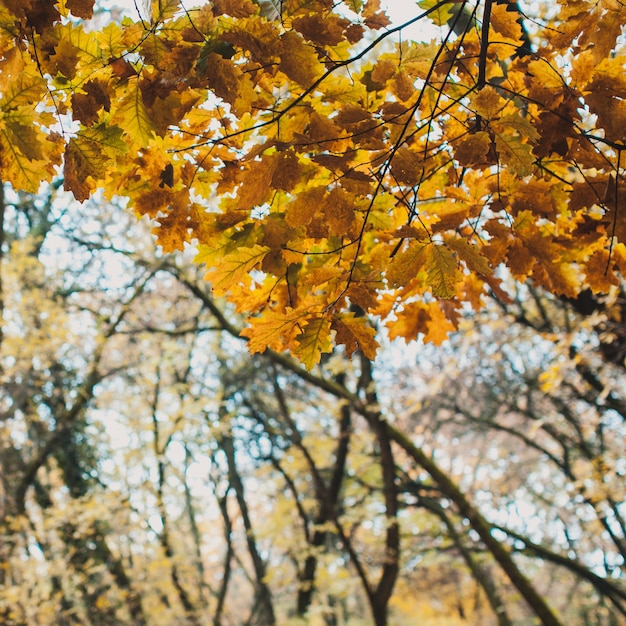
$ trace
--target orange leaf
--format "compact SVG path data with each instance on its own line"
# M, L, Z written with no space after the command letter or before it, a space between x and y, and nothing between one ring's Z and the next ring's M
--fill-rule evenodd
M343 313L335 316L332 322L332 329L336 332L335 340L337 344L341 344L345 346L346 353L349 357L357 350L361 350L367 359L374 360L379 345L375 338L376 332L368 323L367 318L363 317L355 317L355 313Z
M298 322L304 317L304 313L288 309L285 315L269 309L264 316L254 317L248 320L250 327L245 328L240 335L249 338L248 346L251 353L263 352L268 348L278 351L285 351L298 333Z

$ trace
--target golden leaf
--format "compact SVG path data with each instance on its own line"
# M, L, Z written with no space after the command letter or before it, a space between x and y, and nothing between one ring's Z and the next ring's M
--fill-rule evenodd
M242 247L224 256L218 265L210 268L205 278L211 283L212 289L216 296L220 296L226 293L231 289L238 287L242 283L247 283L249 279L249 272L259 266L266 254L270 251L269 247L256 244L251 247Z
M441 345L448 337L450 333L455 330L454 324L447 318L438 302L429 302L429 314L430 318L427 324L428 329L424 336L424 341L432 343L436 345Z
M431 319L428 305L420 301L418 302L413 302L403 305L400 311L395 314L396 319L392 321L388 321L386 325L389 331L389 336L391 340L402 338L407 343L416 339L420 333L425 334L428 332L428 323Z
M530 144L523 143L519 136L502 133L496 135L495 140L498 157L503 164L507 165L511 172L520 177L524 177L533 174L535 161Z
M241 332L241 336L249 338L248 347L251 353L263 352L268 348L278 351L283 351L290 346L295 337L299 332L298 323L307 314L289 309L284 314L270 309L264 315L250 318L247 322L251 325Z
M136 145L143 147L147 147L150 141L154 136L154 127L146 109L137 77L129 77L123 96L117 107L113 116L113 120Z
M518 21L519 16L519 12L509 10L508 3L502 4L496 2L492 5L492 9L490 25L495 32L499 33L512 40L520 40L522 36L522 31L521 26Z
M428 259L426 267L427 273L427 282L433 293L436 297L445 298L453 298L456 294L457 288L457 284L462 278L458 268L458 263L450 249L444 246L434 244L427 247Z
M491 86L487 86L482 89L470 97L470 109L483 118L489 120L497 118L504 107L505 101L495 89Z
M423 271L428 260L428 254L425 249L431 244L417 241L415 242L410 242L406 249L394 256L386 271L386 278L390 287L401 287L405 285Z
M493 271L486 257L481 254L481 246L471 244L464 237L460 237L455 235L444 237L445 245L452 250L466 265L468 269L472 272L483 276L491 274Z
M307 319L304 331L295 337L296 346L293 351L294 353L305 366L309 370L320 361L321 354L330 352L332 350L331 329L331 320L326 316L321 315Z

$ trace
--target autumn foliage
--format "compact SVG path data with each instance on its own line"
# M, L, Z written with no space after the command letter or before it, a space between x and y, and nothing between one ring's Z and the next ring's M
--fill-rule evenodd
M91 22L94 0L6 0L0 7L0 177L17 189L33 192L63 171L64 186L83 202L100 188L107 197L124 196L135 214L153 219L158 242L166 252L182 249L186 243L198 243L197 262L206 264L214 295L224 296L249 318L245 334L252 352L289 349L309 368L337 343L372 358L377 350L375 319L391 336L440 342L456 325L464 305L479 309L486 290L506 298L499 285L500 268L560 296L574 297L583 289L606 292L626 266L626 211L622 176L626 104L625 50L620 38L626 7L616 0L547 2L537 15L525 16L505 2L457 3L422 0L416 4L414 23L439 26L432 41L414 41L403 34L406 25L391 25L376 0L286 0L281 3L220 0L195 8L177 0L154 1L150 15L100 27ZM531 48L521 46L525 28L530 32ZM472 17L459 29L462 11Z

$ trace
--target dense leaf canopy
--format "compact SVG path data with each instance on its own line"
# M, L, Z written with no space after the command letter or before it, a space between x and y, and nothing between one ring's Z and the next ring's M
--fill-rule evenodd
M281 3L220 0L195 8L177 0L156 0L142 20L101 23L92 18L93 0L6 0L0 7L0 177L17 189L33 192L63 171L64 186L83 202L100 188L108 197L123 196L136 214L155 220L154 232L165 252L184 248L185 243L198 243L197 261L206 264L214 295L227 297L248 319L249 348L254 351L291 349L309 368L336 342L373 358L377 347L372 319L379 320L391 336L440 342L456 324L465 302L477 310L487 289L505 298L499 286L500 267L559 296L574 297L583 289L605 293L626 265L623 168L626 84L621 26L626 22L626 6L617 0L547 2L532 16L520 12L515 2L417 2L413 22L436 34L432 41L413 41L403 32L410 24L392 26L376 0L286 0Z

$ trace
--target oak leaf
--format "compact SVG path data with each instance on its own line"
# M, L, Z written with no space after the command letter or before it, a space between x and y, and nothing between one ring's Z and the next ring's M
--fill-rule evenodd
M492 147L492 141L488 133L484 131L480 131L466 137L454 144L454 155L461 165L468 166L479 165L488 163L487 157Z
M95 0L66 0L65 5L71 12L74 16L85 19L91 19L93 12L94 4Z
M294 339L300 332L299 324L306 314L288 308L284 314L277 311L267 310L263 315L250 318L248 322L250 326L242 330L241 335L249 338L248 347L251 353L263 352L268 348L281 352L291 346Z
M221 260L218 266L210 268L205 278L211 283L212 289L216 296L220 296L226 294L230 289L238 287L241 284L249 284L249 272L259 266L266 254L270 251L269 247L256 244L251 247L243 247L225 255Z
M458 268L458 262L449 247L432 244L427 247L428 260L426 265L427 279L428 285L436 297L445 298L453 298L456 294L457 288L457 284L461 279L461 275Z
M331 326L336 333L335 338L336 343L345 346L346 354L350 357L356 350L360 350L367 359L374 359L379 345L375 338L376 332L368 323L366 317L356 317L354 313L335 314Z
M489 120L497 118L504 107L505 102L501 95L492 86L486 86L475 94L470 97L470 109L484 119Z
M305 366L308 370L318 363L319 363L322 353L328 353L332 350L331 329L331 319L325 315L321 315L307 319L303 332L295 337L296 346L293 350L294 353Z
M136 145L143 147L148 145L150 141L154 136L154 126L149 116L144 103L142 92L139 86L139 81L137 77L130 77L127 82L123 96L113 115L113 120Z
M288 31L281 36L282 49L281 54L280 69L286 74L289 79L294 81L304 88L309 87L323 72L323 66L319 61L314 49L310 44L306 43L300 35L294 31Z
M506 38L519 41L522 35L522 31L521 26L518 20L519 15L518 11L513 11L509 10L508 3L506 4L495 2L492 7L490 26L497 32L505 36Z

